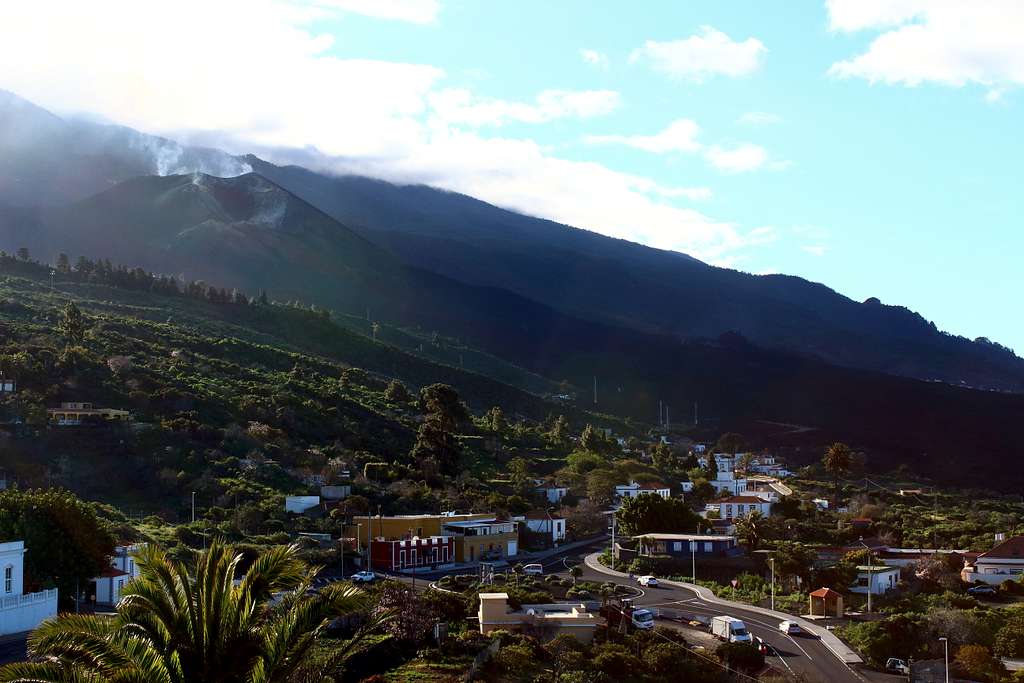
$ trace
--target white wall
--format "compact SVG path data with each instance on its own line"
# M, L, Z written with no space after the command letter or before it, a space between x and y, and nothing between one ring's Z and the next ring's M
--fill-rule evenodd
M58 593L55 588L42 592L3 598L0 602L0 636L34 630L43 620L57 615L57 597Z

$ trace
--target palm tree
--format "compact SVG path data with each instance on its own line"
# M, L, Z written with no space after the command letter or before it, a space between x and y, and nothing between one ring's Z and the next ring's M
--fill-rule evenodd
M581 575L582 571L579 566L574 565L568 569L568 575L572 578L574 587L576 586L577 580Z
M762 514L759 511L755 510L735 520L735 532L738 539L747 546L748 553L757 549L761 541L761 523L764 519Z
M822 462L826 471L832 475L834 485L833 508L838 508L839 504L839 481L841 476L849 471L852 465L852 454L849 448L846 444L839 442L834 442L826 451L823 457Z
M311 655L311 647L333 617L370 609L368 597L357 588L332 583L316 592L310 590L316 573L297 557L297 546L277 547L260 554L237 585L234 579L243 556L218 542L197 556L193 571L152 544L136 556L141 575L125 586L116 616L65 615L43 623L29 638L28 649L33 661L0 667L0 683L76 682L163 683L209 682L288 683L295 681L320 681L338 668L359 640L327 657Z

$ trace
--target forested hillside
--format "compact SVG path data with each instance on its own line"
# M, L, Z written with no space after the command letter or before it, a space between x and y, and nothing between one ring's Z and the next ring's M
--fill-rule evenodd
M429 361L335 324L328 313L295 304L274 303L265 294L232 292L193 282L185 283L86 259L55 272L34 262L0 255L0 374L17 382L17 392L1 399L5 438L0 443L6 476L22 485L61 484L85 497L115 503L124 509L178 516L185 510L191 490L222 505L239 497L280 507L282 494L308 492L297 474L330 471L360 473L367 463L381 463L411 477L431 475L412 455L423 411L418 391L426 386L450 385L476 414L498 406L512 421L523 420L523 430L542 430L561 412L582 427L585 421L616 423L557 404L474 373ZM47 426L46 408L73 401L132 411L134 421L128 425ZM500 466L482 446L472 421L463 426L465 467L485 478Z

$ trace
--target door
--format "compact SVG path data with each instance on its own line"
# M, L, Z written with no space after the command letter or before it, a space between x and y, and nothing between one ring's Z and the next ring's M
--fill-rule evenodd
M518 541L508 541L507 546L507 555L512 556L516 555L518 551Z

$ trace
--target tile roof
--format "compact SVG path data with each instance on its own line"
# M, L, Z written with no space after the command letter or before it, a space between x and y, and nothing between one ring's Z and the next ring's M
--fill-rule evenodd
M826 598L833 596L840 596L840 593L831 589L827 587L823 587L808 594L812 597Z
M739 495L735 496L732 496L714 501L717 503L748 504L755 504L766 503L768 502L757 496L746 496Z
M1019 559L1024 561L1024 536L1014 536L1004 541L988 551L981 554L978 558L979 560L992 559Z

